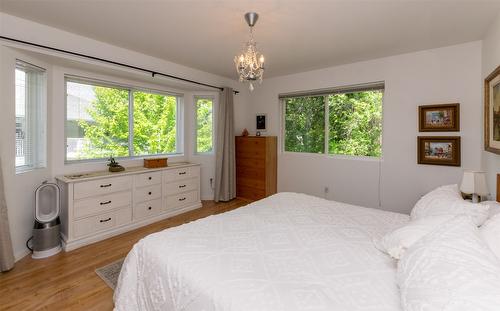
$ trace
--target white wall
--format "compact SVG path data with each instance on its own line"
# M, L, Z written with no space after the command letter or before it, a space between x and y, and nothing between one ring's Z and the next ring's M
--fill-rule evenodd
M372 207L378 207L378 196L379 164L381 173L381 205L383 209L407 213L421 195L439 185L460 182L463 169L479 169L481 165L481 72L481 41L454 46L418 52L268 79L251 94L251 101L244 127L255 132L255 113L267 113L269 129L267 135L280 135L280 105L277 94L289 92L357 84L385 80L385 91L383 111L383 159L380 163L375 160L362 160L306 154L280 153L278 157L278 191L297 191L325 197L324 186L330 187L326 198ZM462 167L416 165L416 138L419 134L417 123L417 107L424 104L457 102L461 104L461 133L430 133L421 135L460 135L462 139Z
M14 73L15 69L16 57L20 57L24 60L31 63L48 69L48 81L51 77L50 70L50 66L28 56L16 53L11 50L0 47L0 92L2 100L0 105L1 109L0 118L0 156L2 160L2 167L11 233L14 252L16 259L23 257L27 252L25 245L26 240L31 236L30 232L33 225L34 191L43 181L51 178L51 163L47 160L47 167L38 169L16 175L15 166L15 107L14 103L15 95ZM52 120L50 116L52 107L48 105L47 107L48 125ZM48 143L51 144L51 129L49 125L47 128L48 138ZM47 95L49 104L52 98L50 90ZM50 157L50 150L48 150L48 157Z
M49 122L48 135L48 168L15 175L14 142L15 119L14 114L14 64L16 56L25 59L32 57L32 53L25 54L9 47L20 47L30 51L41 52L40 50L4 42L0 49L1 67L0 78L1 87L0 142L0 152L4 174L11 232L15 255L18 260L26 254L25 241L30 237L33 223L34 189L44 180L50 179L57 175L105 168L104 163L95 163L64 165L64 101L63 78L65 73L83 73L97 78L102 77L107 80L135 83L126 78L126 74L116 77L82 71L82 67L95 68L96 62L61 55L53 52L42 51L48 55L67 58L69 63L77 61L80 65L74 68L57 64L45 63L44 67L48 69L49 92L48 111ZM245 117L248 92L245 87L236 81L180 65L122 48L2 13L0 13L0 35L6 36L99 57L151 69L218 86L228 86L240 90L240 94L235 97L235 119L237 124L241 124ZM186 120L185 127L185 155L171 160L187 160L202 164L202 199L213 199L213 193L209 185L209 180L214 174L215 167L212 155L194 155L192 136L194 129L192 91L184 91ZM179 85L164 79L158 82L159 88L176 91ZM125 166L142 165L140 160L120 161ZM203 91L203 94L218 94L212 91ZM40 63L40 59L32 59L36 63ZM167 87L171 84L177 87Z
M482 42L482 76L483 80L500 65L500 14L491 26L484 39ZM487 173L488 183L492 198L496 198L496 174L500 173L500 155L484 151L482 152L483 168Z

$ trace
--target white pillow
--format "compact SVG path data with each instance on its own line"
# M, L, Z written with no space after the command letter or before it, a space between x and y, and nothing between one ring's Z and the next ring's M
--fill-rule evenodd
M411 212L411 219L414 220L430 216L447 215L453 215L466 214L472 217L477 226L481 226L488 217L488 212L489 206L467 201L462 198L457 185L453 185L441 186L423 196L415 205Z
M487 220L480 228L480 233L482 237L496 256L500 259L500 214L497 214Z
M483 201L479 204L484 205L485 205L489 207L489 218L490 218L499 213L500 213L500 203L496 201Z
M375 242L378 249L388 254L395 259L399 259L406 250L407 249L424 236L437 228L441 224L449 220L455 216L451 215L441 215L439 216L432 216L418 219L410 222L404 226L397 229L387 234L379 241Z
M468 311L498 311L500 307L500 262L487 246L481 238L478 230L470 218L462 215L454 217L410 247L398 263L397 280L400 290L403 309L412 311L423 310Z

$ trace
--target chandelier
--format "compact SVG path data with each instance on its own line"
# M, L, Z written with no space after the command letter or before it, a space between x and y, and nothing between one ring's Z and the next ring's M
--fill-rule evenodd
M245 14L245 19L250 28L250 37L249 41L245 45L245 49L239 56L235 56L234 61L239 78L240 82L248 81L250 91L254 90L253 82L257 80L261 83L263 78L264 68L264 56L256 50L256 43L253 37L253 28L256 23L258 19L258 14L254 12L250 12Z

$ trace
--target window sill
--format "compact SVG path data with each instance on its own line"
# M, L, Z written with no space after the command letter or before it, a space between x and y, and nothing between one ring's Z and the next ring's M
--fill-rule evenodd
M47 166L42 166L40 167L28 167L16 168L15 171L15 175L21 175L23 174L32 172L47 168L45 167Z
M115 160L120 161L130 161L139 160L162 157L173 158L183 157L186 155L183 153L174 154L160 154L143 156L125 157L114 157ZM108 159L85 159L83 160L65 160L65 165L86 164L106 164L109 162Z
M322 157L331 159L346 160L362 161L373 162L383 162L383 156L379 157L365 156L341 155L333 154L324 154L314 153L300 152L282 151L281 154L286 155L291 155L309 157L311 156L316 157Z

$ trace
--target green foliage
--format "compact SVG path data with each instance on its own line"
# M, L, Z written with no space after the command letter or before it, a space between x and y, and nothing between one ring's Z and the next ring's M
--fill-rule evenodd
M324 153L325 125L325 120L324 97L300 97L287 99L285 103L286 107L285 118L286 137L285 138L285 150L295 152Z
M197 130L196 138L197 137L196 145L198 153L202 153L211 152L213 149L213 141L212 137L213 133L213 101L210 99L201 99L197 99L196 106Z
M328 106L328 122L329 126L328 153L333 154L381 157L382 109L382 101L383 93L379 91L368 91L353 93L335 94L327 96ZM300 97L287 99L285 103L285 126L286 130L285 141L285 151L316 153L324 153L325 137L325 96L316 97Z
M381 157L382 111L382 99L383 93L379 91L362 92L342 94L336 94L328 96L329 110L329 153L334 154Z
M142 92L134 92L134 131L133 129L134 136L133 141L134 155L147 155L156 154L175 153L176 149L176 97Z
M78 121L80 127L83 129L84 135L87 141L78 157L82 159L97 158L107 158L111 156L117 157L124 156L128 156L128 140L129 136L128 127L128 106L129 94L127 90L114 89L103 87L94 87L94 90L96 99L92 102L91 107L86 110L94 121L90 122L83 120Z
M97 86L93 87L95 98L86 112L92 117L93 122L82 120L78 121L79 126L83 129L84 137L87 142L78 156L79 159L118 157L129 156L129 91L125 90ZM134 155L141 155L171 153L176 151L176 97L133 91L134 102L133 145Z

